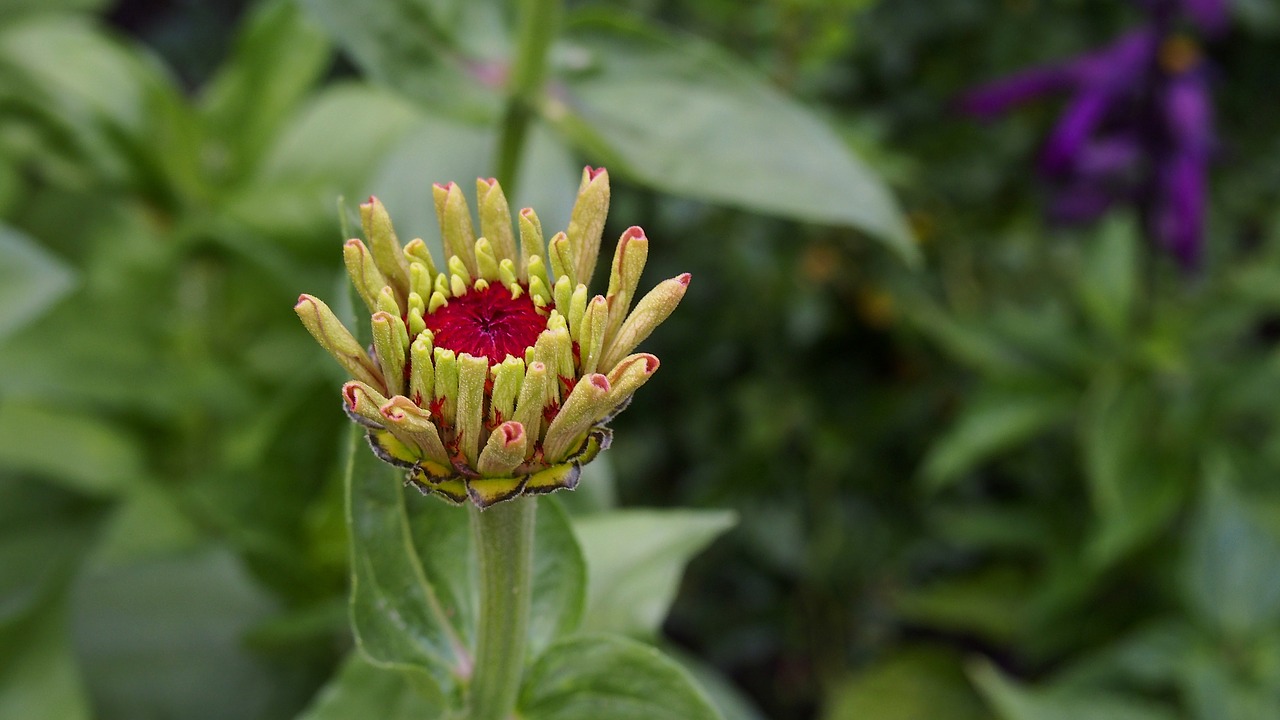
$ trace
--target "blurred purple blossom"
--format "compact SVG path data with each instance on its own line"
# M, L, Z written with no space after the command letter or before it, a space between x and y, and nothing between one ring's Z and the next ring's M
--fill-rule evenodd
M1212 104L1203 60L1194 42L1176 30L1183 18L1204 33L1216 34L1225 29L1228 19L1225 0L1139 0L1149 20L1105 46L1058 63L1031 68L968 91L959 101L961 111L989 120L1019 105L1045 96L1064 94L1070 97L1039 153L1038 168L1054 187L1048 215L1057 222L1076 223L1093 221L1118 202L1137 206L1151 240L1173 254L1185 268L1198 264L1203 246L1208 166L1213 150Z

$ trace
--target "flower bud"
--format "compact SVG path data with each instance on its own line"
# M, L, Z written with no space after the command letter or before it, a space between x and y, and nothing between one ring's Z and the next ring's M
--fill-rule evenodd
M387 281L375 264L368 248L358 239L351 239L344 244L344 261L351 281L357 292L371 313L377 310L377 296L381 289L387 285Z
M360 205L360 212L363 229L370 244L371 253L376 266L401 299L407 294L408 282L408 264L385 207L376 197L370 197L366 203Z
M475 238L472 226L470 209L460 187L451 182L444 185L433 185L433 195L446 257L458 257L467 269L470 277L477 273L473 253Z
M596 265L610 199L610 190L608 174L604 168L593 169L589 166L584 169L577 198L573 208L567 234L576 263L571 277L584 284L589 284Z
M481 232L493 245L496 256L500 258L516 258L515 240L512 228L512 220L507 199L496 179L490 178L486 180L477 179L477 201Z
M540 221L532 208L525 208L520 211L518 223L520 232L521 252L521 261L519 267L521 271L521 280L528 281L529 277L526 265L533 257L546 257L544 238Z
M586 432L604 415L606 399L609 393L610 385L607 376L592 373L577 383L548 427L544 439L544 459L551 463L563 461L574 447L578 446Z
M684 296L691 276L686 273L661 283L641 299L634 310L623 323L614 337L606 340L606 348L600 364L600 368L610 368L651 334L653 330L671 314Z
M362 347L342 324L327 305L313 296L302 294L295 306L295 312L313 337L354 378L372 387L386 389L382 374Z

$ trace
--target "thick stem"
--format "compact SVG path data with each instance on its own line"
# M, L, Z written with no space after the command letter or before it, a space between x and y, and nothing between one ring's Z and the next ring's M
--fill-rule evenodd
M532 588L531 577L536 506L536 497L529 496L500 502L484 510L470 508L472 530L478 559L480 606L474 672L469 693L470 720L509 720L514 710L522 678L528 629Z
M545 81L548 50L556 37L562 9L562 0L520 0L518 9L519 31L518 43L507 89L507 104L499 142L497 171L496 176L508 197L514 197L520 160L537 99Z

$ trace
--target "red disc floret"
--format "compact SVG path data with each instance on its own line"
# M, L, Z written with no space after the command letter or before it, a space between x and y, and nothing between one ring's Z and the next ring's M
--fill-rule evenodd
M497 282L481 290L471 289L467 293L449 299L448 303L424 317L426 328L433 333L435 346L478 357L487 357L491 366L500 363L509 355L523 359L527 348L532 347L547 325L547 317L540 314L527 292L515 298L508 288Z

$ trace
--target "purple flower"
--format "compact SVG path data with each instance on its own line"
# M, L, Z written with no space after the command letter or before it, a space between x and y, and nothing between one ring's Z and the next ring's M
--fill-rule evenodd
M1202 27L1225 27L1226 9L1221 0L1144 0L1152 21L1102 48L1058 63L1029 69L969 91L958 101L961 111L987 120L1020 104L1049 95L1066 94L1070 98L1045 141L1038 160L1039 173L1049 180L1052 194L1047 214L1056 222L1079 223L1095 220L1118 203L1135 204L1154 243L1169 251L1187 268L1199 262L1206 210L1207 173L1214 143L1211 97L1197 46L1190 39L1173 34L1173 18L1184 12Z

